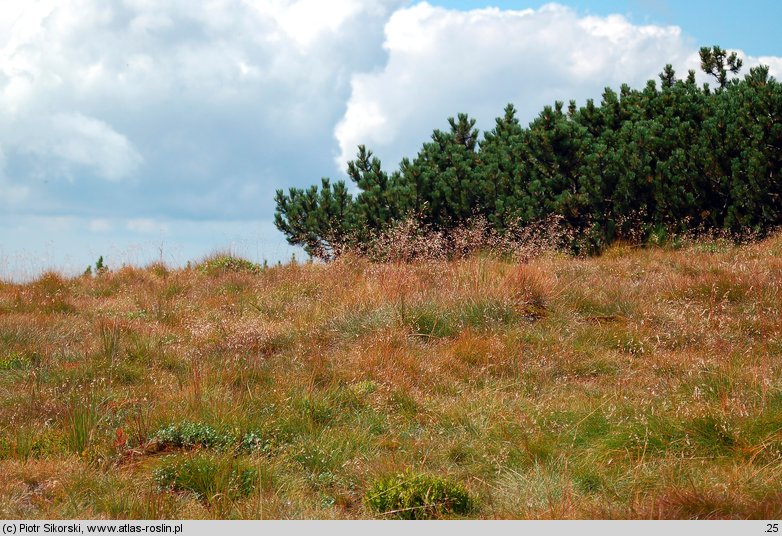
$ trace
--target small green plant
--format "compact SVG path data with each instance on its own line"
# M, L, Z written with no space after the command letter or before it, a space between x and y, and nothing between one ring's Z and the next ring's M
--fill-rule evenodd
M169 457L153 472L153 477L156 483L161 490L192 492L199 499L211 504L219 499L227 499L231 500L248 496L257 486L259 479L258 471L233 458L220 458L209 456L201 455L187 458Z
M586 494L598 493L604 485L604 482L600 474L589 470L578 471L574 476L574 482L578 490Z
M214 448L223 449L236 443L236 439L233 434L219 432L211 426L203 423L185 421L179 423L175 423L159 429L151 438L162 448Z
M66 444L70 452L81 455L85 454L92 441L94 433L97 428L99 421L99 405L96 395L91 391L86 397L80 397L75 395L71 398L65 420L66 430Z
M61 447L60 438L39 427L33 426L22 426L11 432L11 436L5 440L0 437L0 460L4 457L25 461L29 459L52 455L60 452Z
M270 441L257 431L251 431L242 436L238 446L240 451L249 453L254 452L268 452L271 448Z
M100 275L108 271L108 267L104 264L103 256L99 256L99 257L95 264L95 274Z
M29 356L15 352L0 358L0 370L21 370L29 368L33 364L34 360Z
M242 435L238 435L228 431L220 431L209 425L196 422L184 421L179 423L174 423L159 429L152 435L151 439L161 450L172 449L199 449L234 450L238 453L267 452L272 448L266 435L257 430L251 430Z
M389 407L393 408L396 412L409 417L413 417L418 413L420 408L419 405L413 397L402 391L396 390L389 394L388 401Z
M14 445L12 451L16 458L25 461L33 456L36 444L36 435L35 430L27 427L20 427L16 432Z
M696 418L684 423L685 430L699 451L705 454L718 455L727 455L740 446L736 434L731 425L731 423L722 418L716 417L710 415L704 417Z
M377 391L378 387L377 383L371 380L363 380L351 385L350 389L357 397L367 396Z
M0 460L4 460L9 459L13 456L14 452L14 446L8 438L4 437L0 437Z
M423 337L436 338L445 338L454 336L458 331L458 327L449 311L442 311L432 305L425 305L406 309L403 313L402 321L410 328L413 334Z
M99 329L102 357L108 361L113 362L118 356L120 345L121 330L119 324L116 322L111 323L105 322L100 324Z
M93 274L99 276L104 274L108 272L108 268L105 264L102 256L100 256L95 263L94 266L88 265L84 271L82 275L89 278L93 276Z
M374 482L365 494L364 502L372 510L383 516L392 516L402 519L422 519L435 518L453 514L466 515L472 510L474 503L467 490L460 484L438 477L408 472L383 478Z
M262 271L262 267L258 264L245 259L239 258L229 254L222 254L211 257L205 260L197 266L198 271L205 275L215 275L228 272L247 272L257 274Z
M510 303L505 303L499 300L487 300L473 300L461 305L458 311L460 320L460 325L478 329L485 328L492 325L506 325L510 324L515 320L516 314Z

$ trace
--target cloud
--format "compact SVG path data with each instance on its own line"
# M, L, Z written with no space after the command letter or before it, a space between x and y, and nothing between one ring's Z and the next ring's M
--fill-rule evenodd
M109 232L113 230L113 226L108 220L104 219L94 219L89 221L88 225L88 229L93 232L102 233Z
M355 15L361 8L359 4L350 0L333 0L326 2L319 0L300 0L288 5L277 3L255 2L254 6L261 12L266 13L272 16L286 36L290 37L302 48L308 48L325 32L336 33L348 18Z
M782 76L782 57L768 56L763 56L755 58L749 57L742 53L742 57L752 65L760 64L768 66L771 74L778 78Z
M113 181L119 180L132 174L144 160L124 135L118 133L102 121L76 113L61 113L53 116L48 122L39 139L46 140L42 143L32 139L26 149L45 155L50 155L70 164L92 168L97 176Z
M15 212L100 218L110 216L250 219L270 215L274 189L309 182L330 167L337 146L330 132L343 112L352 74L383 65L382 29L391 12L405 3L401 0L337 0L327 3L310 0L216 0L212 2L125 0L43 0L0 12L0 145L6 157L3 179L4 204Z
M126 223L126 227L128 230L140 233L162 233L164 234L168 232L168 225L149 218L142 218L140 219L131 219Z
M351 81L351 94L345 113L333 131L341 147L335 163L338 169L344 169L346 162L354 157L358 143L366 144L382 157L387 167L394 167L402 156L415 154L434 128L447 128L446 118L463 111L471 114L482 128L491 128L507 102L515 105L523 122L531 121L544 106L558 100L576 99L582 104L588 98L599 98L606 85L616 88L624 82L639 88L671 62L683 77L688 69L698 69L699 61L695 44L676 26L637 25L621 15L599 16L581 16L572 8L551 4L536 10L504 10L493 8L464 11L451 10L422 3L395 12L386 25L384 46L389 58L383 69L354 75ZM762 58L766 63L778 66L779 58ZM748 66L758 62L749 57Z
M21 202L29 195L29 188L11 183L5 174L6 160L2 145L0 145L0 206L12 206Z

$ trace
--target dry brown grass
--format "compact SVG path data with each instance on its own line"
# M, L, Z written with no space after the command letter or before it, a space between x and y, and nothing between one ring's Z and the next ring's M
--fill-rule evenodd
M301 264L262 269L230 264L212 269L173 270L157 265L71 279L49 272L28 285L0 283L0 472L0 518L133 517L361 518L378 515L365 507L363 494L377 478L409 470L459 480L476 499L476 518L773 518L782 514L782 235L758 243L737 247L720 242L693 242L677 250L615 246L597 258L573 258L540 249L522 263L479 253L451 261L437 255L411 262L376 263L349 254L330 264ZM258 469L259 481L252 495L218 502L158 489L153 474L167 458L203 455L232 456ZM150 449L160 428L182 422L199 423L237 441L251 431L262 439L263 449L227 451L211 447Z

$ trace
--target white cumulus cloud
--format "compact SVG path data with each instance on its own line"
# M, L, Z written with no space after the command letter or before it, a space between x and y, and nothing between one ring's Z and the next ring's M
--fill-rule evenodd
M111 180L118 180L131 174L142 163L142 158L125 136L116 132L107 124L99 120L85 116L79 113L62 113L52 117L47 135L49 144L46 150L68 162L94 168L99 176Z
M0 143L5 155L5 171L0 186L16 211L100 217L117 210L129 217L148 215L199 218L255 218L271 207L274 188L306 182L330 165L336 147L330 133L345 107L351 75L383 63L382 28L388 17L405 0L215 0L211 2L127 0L39 0L0 8Z
M386 167L394 167L402 156L415 154L434 128L447 128L446 118L465 111L477 119L480 127L491 128L507 102L515 105L523 122L532 120L544 105L575 99L582 104L586 98L599 98L606 85L617 89L623 82L637 88L654 77L670 62L684 78L688 69L698 69L699 62L696 45L676 26L637 25L621 15L583 16L573 9L552 3L536 10L505 10L494 8L461 11L432 6L424 2L395 12L386 25L384 46L389 58L383 69L354 75L351 81L352 92L344 114L334 132L341 148L335 162L340 170L355 154L357 144L366 144L383 157ZM779 67L778 58L762 58L764 63ZM759 61L749 57L748 66Z

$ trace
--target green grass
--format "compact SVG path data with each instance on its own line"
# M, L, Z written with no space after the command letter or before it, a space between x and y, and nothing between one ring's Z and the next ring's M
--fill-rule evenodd
M407 326L414 335L432 339L454 337L467 328L479 330L485 330L510 325L521 318L511 303L501 300L473 299L452 305L441 305L431 302L406 308L402 313L401 319L403 324Z
M0 517L16 519L129 518L343 519L388 518L576 519L587 518L778 518L782 513L782 314L782 234L758 244L707 251L685 244L675 251L659 248L613 248L601 257L573 258L545 253L524 263L491 257L381 264L361 259L262 268L218 263L176 270L158 266L107 270L98 276L69 279L50 273L29 284L0 283Z
M396 517L400 519L420 519L439 518L454 515L468 515L473 507L473 500L464 486L450 480L429 475L407 472L375 480L370 486L365 496L365 503L382 517Z
M189 492L193 493L198 499L211 504L219 501L232 500L250 495L258 485L259 476L257 469L231 457L217 457L209 455L197 455L190 457L178 457L174 456L163 459L161 463L153 472L153 477L158 486L163 490Z
M16 352L12 352L3 357L0 357L0 371L5 370L7 371L12 370L25 370L40 364L42 358L37 354L21 354Z
M260 265L244 259L228 254L219 254L205 260L195 267L199 272L206 275L216 275L228 272L241 272L258 273L263 269ZM235 292L237 288L228 286L227 290Z
M101 417L97 394L93 391L89 391L85 394L77 393L72 394L67 407L64 424L66 444L69 451L78 455L86 455L88 450L92 443Z

